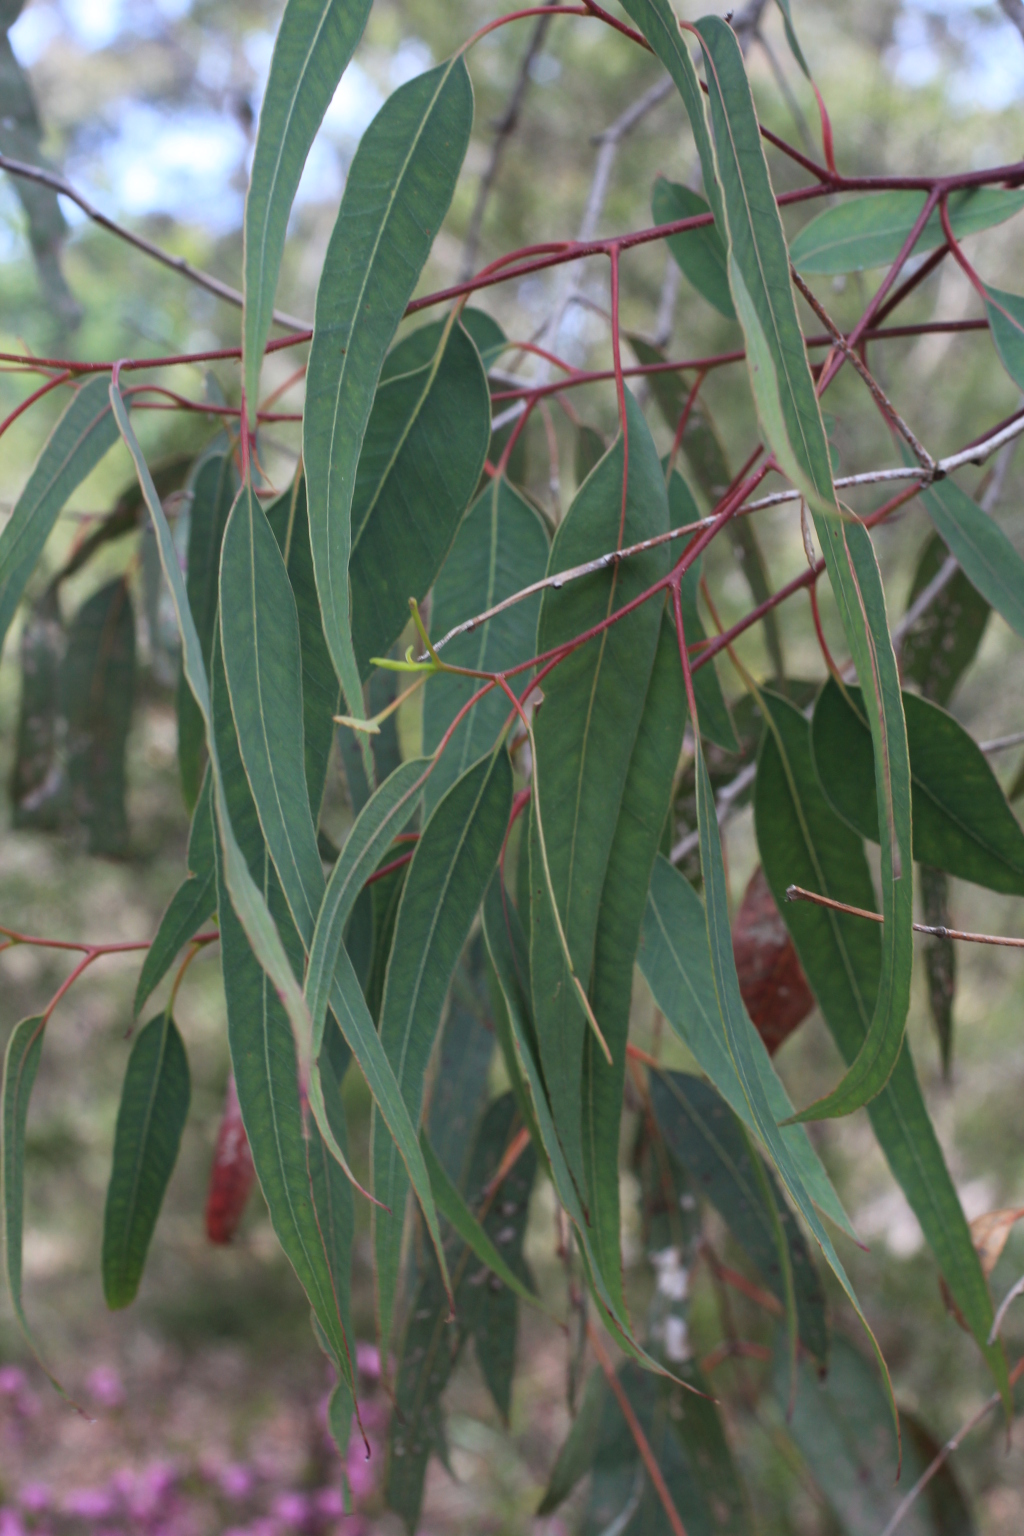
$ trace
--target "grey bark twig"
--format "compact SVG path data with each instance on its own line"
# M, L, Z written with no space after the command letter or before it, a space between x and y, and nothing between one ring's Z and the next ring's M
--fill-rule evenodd
M240 308L245 304L242 293L213 276L193 266L183 258L174 256L146 238L126 228L104 214L61 176L38 167L0 154L0 169L12 175L45 187L75 203L92 221L162 264L218 297ZM273 313L274 322L288 330L301 331L310 329L307 322L275 309Z
M504 112L495 125L490 158L481 178L465 241L460 281L469 281L475 269L485 212L509 141L517 126L530 81L532 67L542 48L552 17L542 15L536 20ZM547 0L550 5L555 0Z

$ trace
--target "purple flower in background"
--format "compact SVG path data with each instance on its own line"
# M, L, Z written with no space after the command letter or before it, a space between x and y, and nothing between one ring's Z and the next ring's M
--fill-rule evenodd
M240 1500L249 1496L253 1490L255 1479L251 1468L241 1463L230 1463L219 1470L217 1479L221 1492L229 1499Z
M22 1486L18 1495L19 1503L29 1514L39 1514L50 1508L52 1501L52 1494L48 1485L40 1482L31 1482Z
M135 1520L151 1520L154 1516L167 1514L173 1498L173 1491L177 1476L176 1469L168 1462L154 1462L134 1479L128 1502L128 1511Z
M297 1492L284 1492L276 1495L271 1507L271 1513L276 1519L293 1528L301 1527L307 1521L310 1511L309 1502L305 1495Z
M20 1367L8 1365L0 1368L0 1396L13 1397L17 1396L27 1388L28 1382L25 1373Z
M89 1488L72 1489L64 1498L64 1512L79 1519L96 1521L107 1519L113 1516L116 1510L117 1500L109 1489Z
M88 1393L101 1408L114 1409L123 1405L125 1401L125 1391L120 1375L113 1367L99 1366L90 1373L86 1384Z
M318 1515L326 1519L340 1519L344 1514L344 1499L340 1489L331 1487L320 1490L315 1496L315 1508Z
M28 1536L27 1530L19 1514L10 1507L0 1508L0 1536Z
M381 1375L380 1354L377 1346L366 1341L358 1341L356 1348L356 1361L359 1374L366 1380L372 1382L378 1381Z

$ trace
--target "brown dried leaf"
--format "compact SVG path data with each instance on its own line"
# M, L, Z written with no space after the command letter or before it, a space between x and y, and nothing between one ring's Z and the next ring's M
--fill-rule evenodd
M970 1224L972 1238L986 1278L990 1277L1001 1255L1013 1226L1024 1217L1024 1206L1016 1208L998 1209L975 1218Z
M777 908L760 865L751 878L733 924L733 947L741 994L749 1015L772 1055L813 1009L815 1002L791 939Z

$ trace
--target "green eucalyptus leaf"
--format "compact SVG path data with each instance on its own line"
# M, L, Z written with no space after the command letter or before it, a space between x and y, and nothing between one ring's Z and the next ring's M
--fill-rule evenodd
M132 458L156 536L162 569L171 593L182 643L184 674L204 720L223 873L223 879L255 955L273 983L287 1011L302 1062L308 1037L308 1016L304 1000L262 890L255 882L233 831L227 797L216 746L210 688L199 639L191 613L177 552L153 479L132 428L124 401L117 384L110 383L110 398L115 420Z
M469 1249L501 1283L508 1287L516 1296L542 1311L547 1310L532 1291L514 1273L449 1176L431 1147L425 1131L420 1139L438 1209Z
M126 752L132 714L135 676L135 621L129 589L125 578L118 578L102 588L82 605L69 627L59 683L59 709L66 723L66 764L71 814L87 833L90 852L114 857L126 853L129 836L126 802Z
M918 683L925 698L941 705L947 705L958 682L973 660L982 639L991 609L989 603L977 591L959 567L903 639L901 654L903 676ZM939 572L948 557L948 549L938 534L933 534L922 551L907 600L908 610Z
M691 884L660 854L655 861L637 961L657 1004L669 1024L692 1053L701 1068L749 1130L760 1136L758 1121L749 1103L738 1066L722 1029L703 904ZM782 1123L777 1135L815 1205L849 1236L855 1235L803 1126ZM751 1060L766 1101L765 1109L773 1122L786 1122L793 1109L759 1034L743 1012L744 1056Z
M255 1168L275 1232L306 1293L327 1348L342 1377L353 1387L346 1326L332 1267L333 1251L328 1249L319 1194L331 1189L318 1144L322 1141L314 1124L310 1125L300 1097L297 1058L288 1016L255 956L228 897L222 873L223 861L218 847L218 884L222 962L228 1017L228 1039L242 1117ZM275 885L268 857L263 854L269 892ZM277 889L281 923L288 924L287 910ZM319 1181L311 1176L317 1168Z
M380 1039L413 1124L419 1120L427 1068L452 975L499 856L511 806L513 775L503 744L464 773L435 808L418 841L401 896L381 1010ZM382 1351L387 1349L397 1284L407 1176L394 1142L381 1135L377 1120L373 1132L373 1193L389 1210L373 1209L379 1325Z
M925 192L896 190L853 197L821 213L801 230L791 244L792 263L803 273L835 275L888 265L895 260L925 205ZM977 187L952 193L948 201L951 227L958 239L988 229L1008 219L1024 207L1024 191ZM938 209L934 210L914 248L917 256L938 248L946 241Z
M884 957L877 924L809 903L785 901L785 888L793 882L854 906L874 910L875 892L861 840L832 812L813 767L810 726L799 710L786 701L765 692L772 725L763 738L755 787L755 826L764 872L833 1037L847 1063L856 1057L870 1023ZM917 1218L953 1296L1000 1385L1005 1387L1006 1367L1000 1350L986 1346L993 1315L992 1304L961 1205L921 1092L908 1043L904 1045L887 1087L867 1107L872 1127L889 1165Z
M864 684L876 762L875 791L885 835L881 845L885 962L873 1020L861 1052L836 1089L800 1113L801 1120L848 1114L880 1092L899 1057L909 1004L912 957L912 915L910 777L898 674L890 637L880 574L869 534L860 523L841 515L835 498L829 449L790 284L789 257L765 158L748 79L735 35L723 20L711 16L697 24L705 54L716 158L723 191L733 297L746 337L748 370L761 422L779 463L807 498L857 673Z
M633 748L598 909L590 999L613 1059L608 1064L589 1030L584 1040L582 1096L583 1156L593 1248L606 1284L625 1311L620 1244L619 1145L634 967L654 860L671 803L674 778L680 755L686 710L674 628L665 614L642 713Z
M1009 376L1019 388L1024 388L1024 297L998 289L990 285L985 285L986 309L992 338L999 356ZM1024 205L1024 194L1017 195Z
M722 214L722 198L711 135L708 126L700 80L689 50L687 34L683 32L669 0L623 0L623 8L640 29L672 78L683 101L700 161L705 193L711 205L719 231L723 233Z
M975 589L1019 636L1024 637L1024 561L1000 526L948 476L922 489L921 499L933 525Z
M368 674L371 656L384 656L409 622L409 598L421 601L434 582L480 480L490 438L490 395L479 352L461 325L425 328L436 337L434 350L420 363L420 332L407 337L389 353L371 411L358 464L352 510L352 545L350 557L353 641L361 675Z
M617 1295L605 1282L590 1236L590 1228L558 1136L538 1060L536 1032L528 997L528 958L526 942L515 909L502 886L500 873L493 875L484 904L484 934L496 981L496 998L500 1000L497 1023L500 1035L504 1032L515 1058L518 1080L529 1096L532 1124L538 1129L539 1151L543 1155L560 1203L570 1218L584 1262L586 1279L607 1323L613 1329L622 1348L647 1365L659 1368L636 1342L629 1316Z
M579 487L604 456L607 449L607 444L602 434L591 426L582 423L577 427L574 458L575 484Z
M332 717L338 713L340 699L339 686L324 636L311 553L304 477L299 473L291 487L267 511L267 519L280 548L294 596L298 621L301 660L305 774L310 809L315 823L318 819L335 729Z
M424 781L431 765L423 758L401 764L370 798L357 817L331 873L317 918L311 943L305 989L313 1025L313 1050L318 1052L338 958L342 945L345 926L368 877L373 873L396 835L404 828L418 806Z
M569 1166L582 1187L580 1072L587 1022L569 972L550 902L537 825L539 799L551 888L578 979L586 987L591 973L601 892L659 637L662 604L651 601L567 656L543 681L544 699L535 724L536 755L530 829L530 981L542 1066L556 1124ZM581 488L557 531L549 561L550 572L569 568L606 551L668 531L668 506L661 466L645 420L628 390L629 473L623 523L623 446L621 436ZM536 646L541 655L574 638L644 591L669 569L666 548L662 546L543 595Z
M238 496L224 533L221 562L219 615L222 653L239 747L266 843L303 944L309 945L324 891L324 878L306 786L301 651L297 612L287 570L277 542L251 486L246 485Z
M308 153L337 86L362 33L373 0L288 0L279 26L258 125L244 221L244 273L243 370L246 395L253 413L258 399L260 367L272 323L275 295L290 213Z
M0 536L0 645L4 639L27 584L60 513L72 493L118 440L118 426L110 410L109 379L102 373L81 384L49 436Z
M746 1529L736 1474L717 1420L716 1406L671 1381L641 1370L629 1361L618 1370L619 1383L658 1463L669 1495L688 1536L745 1536ZM658 1495L643 1468L636 1443L616 1396L607 1388L602 1395L590 1493L581 1529L584 1536L603 1536L610 1528L629 1536L669 1536L672 1529ZM708 1388L694 1363L679 1367L681 1376L700 1393ZM716 1424L715 1450L725 1450L723 1461L717 1468L711 1458L707 1426L709 1418ZM718 1487L717 1470L732 1478L724 1488Z
M603 1372L595 1367L588 1376L582 1400L569 1432L559 1451L541 1502L536 1511L538 1519L550 1514L566 1499L583 1476L591 1470L598 1448L598 1437L607 1389Z
M777 1230L781 1222L795 1297L800 1342L822 1368L828 1363L829 1339L824 1290L807 1245L769 1169L758 1170L754 1161L757 1156L741 1123L714 1089L689 1073L652 1073L649 1080L652 1106L668 1147L690 1175L695 1188L716 1207L734 1237L777 1299L786 1307L789 1284L779 1252Z
M716 506L733 478L715 422L705 402L698 398L690 406L681 445L696 485L709 509ZM756 533L754 519L745 516L730 519L725 529L757 607L773 593L766 562ZM647 375L647 383L669 430L675 434L689 393L680 373L660 372ZM777 610L769 607L760 620L775 677L786 676ZM667 362L666 353L640 336L628 336L640 363ZM680 509L680 523L673 512L673 526L682 526L700 516L686 501ZM674 477L669 486L670 505L678 494Z
M190 1075L184 1044L172 1017L166 1011L146 1023L134 1041L125 1076L118 1113L111 1170L105 1207L101 1266L106 1303L112 1309L125 1307L135 1299L162 1202L176 1161L190 1102Z
M51 587L37 601L26 606L19 644L20 690L15 758L10 779L12 825L16 828L34 828L48 831L57 830L67 818L67 775L62 753L64 724L60 709L60 678L68 640L61 618L59 596Z
M146 955L140 972L133 1003L133 1017L137 1017L145 1003L168 971L177 955L203 922L215 912L217 906L215 872L214 833L210 779L207 775L194 811L187 858L189 874L172 897Z
M1024 894L1024 834L984 753L956 720L937 705L909 692L904 698L913 792L913 850L915 859L960 878L1009 894ZM863 837L878 842L877 811L868 791L875 778L870 736L865 723L862 690L851 686L843 692L832 679L823 688L815 707L811 735L817 777L834 811Z
M900 1411L904 1430L900 1446L887 1419L885 1395L870 1364L847 1340L836 1338L828 1377L819 1380L809 1363L800 1368L798 1390L789 1415L789 1381L778 1353L773 1388L780 1411L787 1412L787 1427L844 1536L879 1536L932 1460L931 1439L908 1413ZM899 1527L910 1536L973 1536L975 1527L947 1460Z
M2 1086L0 1090L0 1194L2 1206L4 1268L13 1311L21 1333L52 1384L64 1395L63 1390L43 1362L26 1318L23 1297L23 1255L25 1146L28 1106L38 1070L46 1021L43 1016L33 1016L22 1020L11 1030L4 1057Z
M811 80L811 73L802 50L793 25L790 0L777 0L778 9L782 14L785 33L790 50L796 62L807 79Z
M427 1463L432 1452L447 1460L441 1396L467 1339L472 1338L484 1376L506 1422L516 1346L518 1305L515 1290L475 1263L473 1248L464 1246L455 1228L448 1243L452 1272L457 1282L456 1313L453 1325L435 1264L428 1259L409 1305L399 1352L395 1413L391 1420L386 1471L387 1503L403 1517L410 1532L417 1529ZM490 1103L480 1121L459 1189L450 1183L450 1193L474 1231L475 1240L505 1249L499 1260L517 1286L522 1286L530 1300L529 1274L522 1257L528 1203L537 1161L529 1147L493 1192L489 1207L479 1222L471 1208L480 1205L507 1148L514 1125L514 1103L510 1093Z
M401 762L401 752L398 739L396 713L392 712L380 723L378 732L369 736L370 777L367 777L367 763L364 754L367 742L367 734L342 724L337 727L337 739L351 807L355 815L361 811L375 788L383 783ZM368 718L376 718L394 702L399 690L401 673L380 667L372 672L364 691ZM392 659L397 659L393 648Z
M194 620L204 662L208 673L217 614L219 565L224 529L238 490L238 482L232 454L226 452L213 454L201 462L193 478L186 565L188 601ZM183 673L177 691L178 758L184 796L188 808L193 811L201 788L206 727Z
M762 1073L762 1057L751 1048L750 1025L741 1000L732 943L727 886L714 799L699 739L695 734L697 782L697 814L705 897L704 911L720 1025L756 1127L756 1131L797 1208L807 1224L867 1332L888 1385L888 1371L878 1345L832 1243L811 1200L811 1196L782 1137L771 1108ZM891 1402L895 1422L895 1400Z
M727 319L735 319L735 312L729 287L726 248L722 238L713 223L667 237L666 243L673 258L683 273L703 297ZM711 212L709 203L695 191L659 176L655 181L652 196L652 216L655 224L663 225Z
M490 481L467 514L434 586L431 609L431 627L435 641L456 626L544 577L548 559L548 539L542 519L503 476ZM479 671L506 671L533 656L541 598L538 592L446 645L441 654L446 663ZM453 734L427 785L424 798L428 814L452 782L494 742L509 713L509 700L497 687L477 703ZM479 679L443 673L429 681L424 697L423 726L424 752L434 752L459 711L482 685Z
M486 1104L490 1066L495 1044L495 1030L489 996L486 950L482 934L478 930L467 944L454 975L440 1046L437 1069L430 1091L428 1125L429 1141L440 1163L459 1191L466 1187L470 1159Z
M471 1335L478 1364L503 1421L508 1424L518 1339L519 1296L537 1307L534 1282L523 1255L531 1195L537 1167L537 1152L528 1144L493 1192L490 1187L518 1125L514 1096L507 1092L489 1104L481 1122L465 1183L467 1210L480 1212L473 1218L480 1234L500 1258L507 1276L502 1278L472 1260L481 1253L470 1244L463 1252L464 1265L455 1300L462 1329Z
M693 682L700 728L708 739L727 752L739 752L739 744L713 661L694 674ZM684 574L680 583L680 596L685 636L688 646L705 639L706 634L699 608L699 595L703 561L700 557ZM670 515L673 527L694 520L699 514L688 487L677 472L668 480Z
M473 111L472 88L462 54L399 87L388 99L363 136L348 173L344 195L326 255L318 292L308 374L303 448L306 471L311 543L326 638L351 714L361 712L362 693L352 636L349 572L358 463L384 358L451 200L469 138Z

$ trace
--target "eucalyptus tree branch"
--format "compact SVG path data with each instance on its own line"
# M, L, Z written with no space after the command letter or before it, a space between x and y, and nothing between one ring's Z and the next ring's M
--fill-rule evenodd
M994 935L914 922L912 926L914 931L944 939L952 939L1001 947L1024 948L1024 938ZM854 906L819 894L794 884L787 887L786 900L792 902L806 902L850 915L860 917L880 924L884 922L883 914Z
M951 1454L957 1450L964 1439L1001 1401L1001 1394L997 1391L988 1398L962 1426L940 1449L930 1464L899 1505L881 1536L891 1536L901 1524L920 1495L941 1469ZM1012 1388L1024 1373L1024 1359L1021 1359L1010 1373L1009 1383Z
M1018 29L1024 40L1024 0L999 0L1000 6L1006 16Z
M791 277L805 300L833 338L834 345L844 353L866 385L881 413L900 434L910 447L918 461L934 474L935 462L876 381L859 354L848 341L795 268L791 266Z
M717 520L711 515L677 527L623 549L608 551L588 561L552 574L519 590L490 608L454 627L434 643L435 650L440 650L456 637L471 632L501 612L547 588L556 589L655 547L707 529ZM1024 432L1023 416L1002 428L988 441L984 440L944 460L934 461L935 473L931 474L923 467L908 466L864 472L836 478L833 483L837 490L892 481L918 481L923 487L960 463L980 460L996 447L1012 442ZM957 565L951 556L892 634L895 644L952 577ZM737 516L800 500L803 493L793 487L745 503L735 512ZM522 401L495 419L499 424L521 413Z
M108 217L60 175L0 153L0 169L12 175L48 188L74 202L92 221L145 254L218 297L240 308L245 304L242 293L215 277L193 266L183 258L172 255L159 246ZM308 323L275 308L272 316L277 324L291 331L309 331Z

